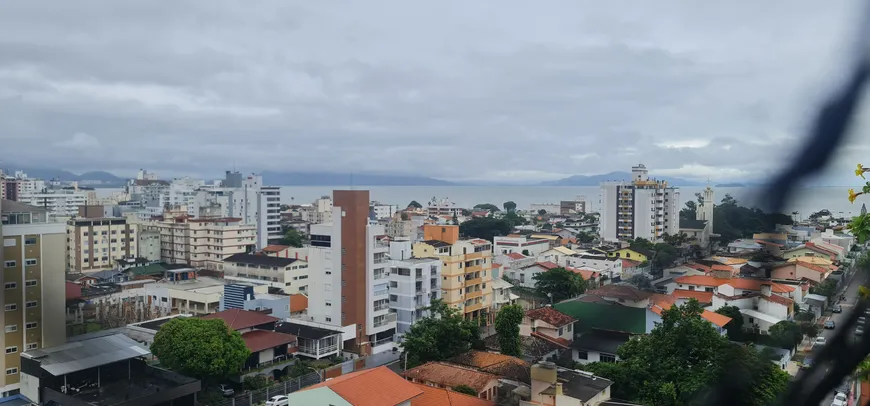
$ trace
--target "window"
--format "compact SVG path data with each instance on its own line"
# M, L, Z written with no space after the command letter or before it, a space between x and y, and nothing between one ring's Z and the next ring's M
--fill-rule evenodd
M37 322L29 322L27 323L26 324L26 329L33 329L37 328L38 324Z
M4 267L7 268L11 268L16 266L16 261L12 260L6 260L8 261L4 261Z
M581 360L588 360L588 352L586 351L579 350L578 353L577 358Z
M325 304L327 307L331 307L332 306L331 302L325 302Z
M6 326L5 327L5 332L8 333L16 332L17 330L17 325L8 325Z
M25 282L25 286L28 287L32 287L37 286L37 280L26 280Z
M33 266L37 265L37 259L25 259L25 265L28 266Z
M25 307L28 308L35 308L38 306L37 301L28 301L25 303Z
M33 350L38 348L38 343L30 343L26 344L26 350Z
M15 282L7 282L4 284L4 288L8 290L9 289L15 289L17 285Z
M600 353L600 362L615 363L616 361L616 356L611 354Z
M37 241L38 240L34 237L28 237L30 238L25 238L25 245L36 245Z
M327 317L325 318L326 322L330 322L333 320L329 317Z
M558 330L558 334L559 336L563 335L563 328L559 328Z
M9 346L11 347L6 347L5 352L6 354L10 354L18 352L18 347L16 346Z
M18 369L16 368L9 368L7 369L6 370L6 375L14 375L18 373Z
M17 304L16 304L12 303L14 304L6 304L5 307L5 311L13 311L17 310Z

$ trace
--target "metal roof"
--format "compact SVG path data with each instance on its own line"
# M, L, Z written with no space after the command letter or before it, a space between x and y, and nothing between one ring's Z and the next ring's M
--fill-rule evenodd
M59 376L120 361L136 358L141 356L150 355L149 351L130 338L122 334L113 334L85 340L71 342L58 346L25 352L22 356L38 361L42 369L55 376Z

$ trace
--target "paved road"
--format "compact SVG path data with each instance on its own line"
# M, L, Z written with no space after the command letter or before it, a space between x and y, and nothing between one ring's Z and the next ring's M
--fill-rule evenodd
M824 329L820 335L824 337L828 340L832 339L836 332L838 332L846 320L856 303L858 295L858 288L865 282L866 276L865 272L856 271L855 275L845 291L846 299L840 303L843 309L843 313L834 313L831 318L835 323L836 329L832 330ZM833 400L835 393L830 393L821 403L822 406L829 406ZM812 359L816 351L812 351L807 357ZM864 334L870 334L869 332Z

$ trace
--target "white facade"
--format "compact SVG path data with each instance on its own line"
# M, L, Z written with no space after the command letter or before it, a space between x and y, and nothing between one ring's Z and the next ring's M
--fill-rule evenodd
M41 191L36 191L28 193L22 193L18 198L19 202L47 209L49 216L57 218L72 217L77 216L79 207L87 205L89 197L88 193L84 191L69 189L48 189Z
M534 239L530 240L525 237L506 237L496 236L493 240L493 255L500 255L514 253L521 254L532 257L537 257L542 253L550 249L550 241L545 239Z
M274 186L262 186L258 194L258 217L256 222L257 226L257 248L262 249L271 243L282 239L281 228L281 209L281 194L280 187Z
M429 315L427 309L431 304L432 300L441 298L441 270L442 264L440 260L433 258L410 258L403 260L391 260L389 278L389 307L393 309L397 316L396 331L398 335L404 334L418 320ZM410 252L410 242L398 243L393 242L391 246L391 251L394 245L406 245Z
M612 279L613 277L622 275L623 269L623 261L619 258L608 258L604 256L581 255L567 257L567 266L575 268L589 268L594 269L602 274L607 276Z
M159 261L161 258L161 243L159 231L149 230L144 230L144 227L139 227L138 236L139 240L137 248L138 250L138 257L144 258L150 261Z
M600 206L600 237L606 241L631 240L638 237L657 242L664 233L673 234L679 232L679 189L668 186L666 182L650 180L645 166L641 164L632 168L632 182L606 182L601 185Z
M398 211L398 205L393 205L381 204L376 202L372 204L372 209L374 213L376 219L380 220L392 218Z

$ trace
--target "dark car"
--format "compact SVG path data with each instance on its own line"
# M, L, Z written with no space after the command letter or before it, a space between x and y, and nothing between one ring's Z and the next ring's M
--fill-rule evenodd
M842 311L842 307L839 305L834 305L832 308L832 312L835 313L841 313Z
M835 329L835 323L833 320L829 320L824 322L824 328L827 329Z

